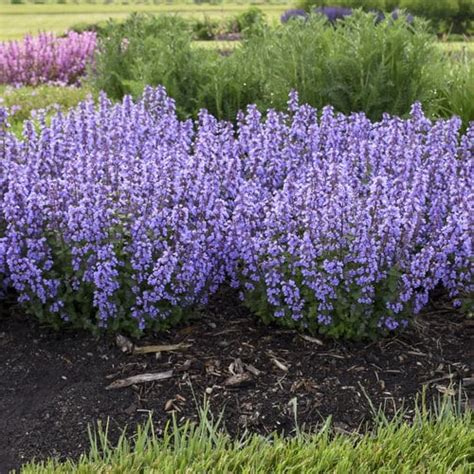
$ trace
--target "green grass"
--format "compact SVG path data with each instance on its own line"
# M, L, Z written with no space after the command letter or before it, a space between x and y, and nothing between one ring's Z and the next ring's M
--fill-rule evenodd
M188 18L202 18L206 16L213 18L221 18L233 16L246 10L250 7L250 2L238 2L218 5L185 3L179 3L155 5L98 5L94 4L64 5L53 4L41 5L30 4L20 5L0 5L0 40L17 39L28 33L34 34L40 31L50 31L58 33L63 33L69 28L76 24L83 23L97 23L112 18L123 19L133 12L166 13L175 13ZM278 4L257 4L265 13L269 22L278 21L282 12L291 7L290 2Z
M462 41L458 42L438 42L440 48L449 53L457 53L466 52L471 55L474 54L474 41Z
M107 440L107 429L91 436L92 446L90 453L81 457L77 462L69 461L62 463L54 460L25 466L21 472L25 474L154 473L166 474L183 473L283 473L288 474L345 473L474 473L474 420L471 411L461 414L455 403L445 399L434 412L417 409L413 422L407 422L402 411L390 422L380 413L376 419L375 428L365 434L351 433L339 433L333 429L329 419L316 434L305 434L297 430L293 437L245 435L239 440L232 439L208 415L208 409L201 410L201 420L196 425L188 422L178 428L176 421L170 422L162 438L156 438L151 421L138 430L131 442L125 433L114 447Z

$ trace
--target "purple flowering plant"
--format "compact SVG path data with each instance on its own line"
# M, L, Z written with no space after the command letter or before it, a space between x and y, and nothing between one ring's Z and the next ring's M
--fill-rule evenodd
M34 85L49 83L64 84L76 84L85 73L88 67L93 61L96 48L96 33L92 32L77 33L70 30L65 37L57 37L52 33L44 32L36 36L26 35L22 41L12 41L0 42L0 84L23 85Z
M17 140L4 130L0 157L5 171L0 181L1 211L0 270L25 307L46 321L59 325L64 320L81 327L121 328L131 332L150 327L163 327L180 319L183 312L207 301L208 296L223 282L225 273L225 229L228 219L228 207L225 182L232 176L233 156L224 161L232 143L232 128L203 112L195 130L191 121L181 122L176 117L174 103L161 89L148 89L136 105L127 96L121 104L113 104L103 96L97 109L92 100L85 102L65 115L57 114L47 127L43 122L38 133L30 122L25 125L24 140Z
M103 95L97 106L90 100L52 118L51 125L26 123L22 141L9 132L6 109L0 109L0 280L15 291L19 300L31 313L58 326L65 321L79 327L121 329L132 333L169 326L207 302L210 295L228 283L238 288L245 303L264 320L341 337L361 338L401 328L426 305L432 290L442 285L456 304L472 305L473 280L472 251L473 207L474 125L461 135L459 118L430 122L416 103L408 119L386 116L379 122L372 122L360 113L341 115L328 106L319 112L309 106L299 104L296 93L292 93L286 114L270 110L263 116L254 105L239 115L236 126L219 121L203 110L196 122L178 120L174 102L162 88L147 88L142 98L134 103L129 96L116 105Z
M264 121L255 107L251 107L240 127L239 144L245 166L242 193L237 199L233 217L233 238L240 276L233 283L241 288L245 303L266 321L278 320L285 325L356 339L405 326L410 318L427 304L431 290L442 285L458 305L463 301L472 308L473 274L472 260L474 135L473 125L464 137L460 136L460 120L456 118L432 123L424 117L419 105L415 103L409 120L386 116L378 123L372 123L362 114L340 115L327 106L319 117L312 107L298 105L295 93L289 103L289 115L270 111Z
M308 17L308 12L307 12L303 9L290 9L286 11L281 15L280 19L281 23L285 24L286 23L291 20L293 20L306 21Z

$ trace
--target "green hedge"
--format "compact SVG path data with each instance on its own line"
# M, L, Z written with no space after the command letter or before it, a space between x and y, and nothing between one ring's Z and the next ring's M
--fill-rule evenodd
M426 112L432 116L459 114L465 122L474 119L472 108L464 103L474 104L474 93L469 84L472 73L472 62L452 61L439 49L425 22L417 19L412 26L403 19L375 23L373 15L358 12L334 27L318 15L311 16L307 22L292 22L272 28L264 27L255 30L231 54L222 55L214 50L192 46L193 33L180 17L135 15L123 23L109 23L100 36L100 52L92 82L97 90L105 90L110 97L119 99L125 94L140 95L146 85L164 85L175 100L181 117L195 117L200 108L206 108L218 118L234 120L238 111L252 102L263 108L284 109L290 89L297 89L302 100L318 108L331 104L341 112L363 111L372 119L379 119L384 112L402 116L408 113L412 103L417 100L422 102Z

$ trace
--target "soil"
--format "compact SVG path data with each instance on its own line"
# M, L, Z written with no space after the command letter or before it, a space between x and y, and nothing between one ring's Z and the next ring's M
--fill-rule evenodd
M313 429L331 414L336 429L345 432L368 426L373 418L371 403L376 407L384 406L388 415L403 405L409 418L416 397L426 385L428 397L450 392L450 385L465 381L464 400L472 409L474 398L472 379L474 372L474 321L456 314L441 302L419 317L411 328L400 334L372 343L351 343L303 336L294 331L262 325L245 310L231 294L218 295L204 316L183 326L136 342L137 346L184 343L191 345L180 350L146 354L124 353L111 335L97 339L83 332L55 332L20 314L14 306L0 307L0 474L33 459L77 457L88 448L87 426L109 419L112 441L126 425L131 432L137 423L144 422L152 411L157 431L161 430L174 412L179 420L198 419L197 407L207 397L213 414L218 415L223 411L225 427L233 436L246 430L265 434L277 430L291 435L295 427L295 412L299 428ZM122 388L106 389L114 381L139 374L171 371L173 376L164 380L137 384Z

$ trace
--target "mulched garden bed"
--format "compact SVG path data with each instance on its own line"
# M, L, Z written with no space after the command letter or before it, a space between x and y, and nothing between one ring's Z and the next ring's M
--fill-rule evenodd
M403 405L409 409L424 385L428 385L428 397L449 391L449 384L464 381L471 408L474 400L473 382L474 370L474 322L453 313L441 302L418 319L416 325L402 334L373 343L349 343L320 338L305 338L294 331L266 327L250 316L233 295L223 294L216 298L204 316L181 327L137 342L137 346L180 343L190 345L177 351L144 354L124 353L111 336L95 339L89 334L76 332L56 333L40 327L36 321L21 315L15 307L0 309L0 474L33 458L42 459L51 456L74 458L88 449L87 425L109 418L112 438L126 425L133 429L134 425L147 419L149 411L153 411L156 427L161 430L174 411L179 419L197 419L197 407L207 396L212 413L218 415L224 410L225 427L232 435L248 430L265 434L276 431L291 433L295 426L295 405L299 425L310 429L331 415L338 430L351 431L371 422L372 414L367 395L375 406L385 405L388 414ZM174 372L171 378L113 389L107 387L118 380L145 373L170 372Z

